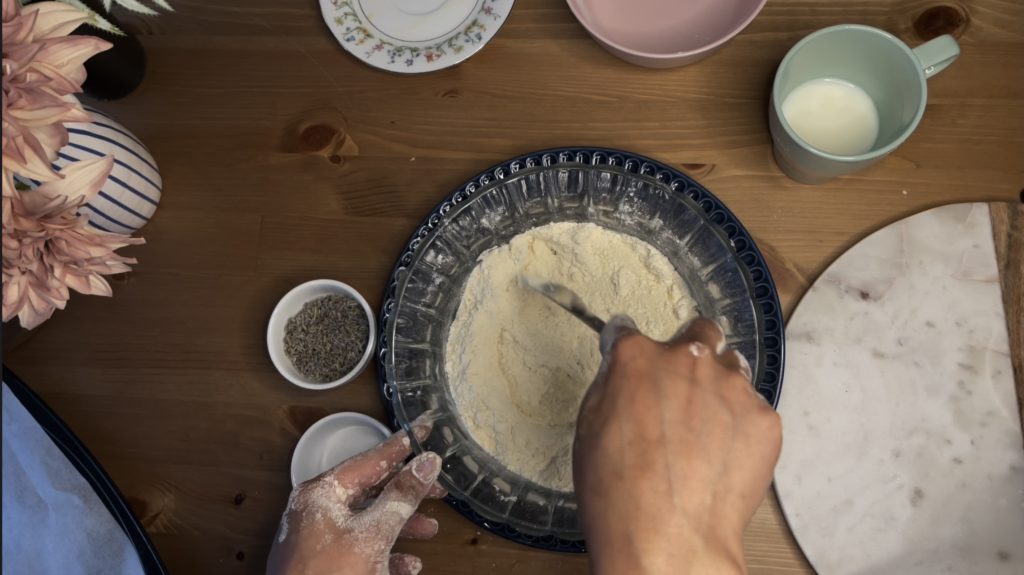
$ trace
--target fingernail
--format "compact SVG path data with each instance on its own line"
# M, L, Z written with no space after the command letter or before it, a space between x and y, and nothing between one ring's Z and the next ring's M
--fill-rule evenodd
M413 475L423 483L431 483L439 476L441 460L437 454L432 452L427 452L415 458L412 469Z
M418 441L424 441L430 434L432 430L432 423L433 411L427 411L417 417L412 423L413 434Z
M412 575L416 575L421 572L423 566L422 564L422 560L417 557L411 557L408 561L407 566L409 571Z
M421 442L427 439L431 432L431 426L428 424L418 424L413 427L413 433L416 439Z
M696 357L700 357L706 354L707 350L706 346L698 342L694 342L689 344L688 348L691 354Z

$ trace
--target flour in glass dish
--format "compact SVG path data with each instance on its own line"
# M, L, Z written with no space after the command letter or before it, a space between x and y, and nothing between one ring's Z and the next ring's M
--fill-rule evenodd
M549 488L566 491L573 490L571 457L577 413L582 396L596 375L601 361L596 333L539 294L520 284L521 274L565 285L578 293L593 313L605 319L622 312L631 316L644 334L663 341L673 336L683 323L696 316L696 307L684 282L666 257L650 245L631 236L588 223L555 223L529 230L513 238L509 243L484 252L470 275L446 344L446 371L458 414L472 438L508 469Z

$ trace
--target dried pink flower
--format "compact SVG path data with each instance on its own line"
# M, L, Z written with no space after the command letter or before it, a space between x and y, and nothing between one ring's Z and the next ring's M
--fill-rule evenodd
M22 327L32 329L50 317L56 309L63 309L70 296L69 288L84 294L111 296L112 291L104 275L127 272L137 260L115 254L115 250L128 245L145 243L143 239L96 231L86 226L89 218L75 214L79 207L97 194L112 168L114 158L108 157L71 163L62 169L59 179L43 183L39 188L27 192L14 189L5 168L3 180L3 285L2 318L5 323L16 315Z
M86 75L83 64L91 56L110 48L109 42L90 36L67 36L87 19L87 14L60 2L40 2L22 8L18 0L2 0L2 152L4 168L38 181L50 181L59 177L50 165L58 150L67 143L68 137L64 122L89 122L89 118L72 94L79 92Z

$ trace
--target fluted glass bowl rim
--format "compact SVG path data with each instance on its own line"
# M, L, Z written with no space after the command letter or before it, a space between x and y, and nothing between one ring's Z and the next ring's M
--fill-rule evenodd
M776 341L774 350L769 350L759 341L758 373L753 380L759 384L759 391L774 405L777 401L782 377L781 362L784 352L777 292L763 258L746 231L731 212L707 190L684 174L656 161L627 152L603 148L563 148L537 152L518 157L493 167L470 180L435 208L413 235L395 267L386 290L381 311L381 325L386 327L379 332L378 366L382 392L393 428L408 427L409 421L400 421L392 401L394 394L389 391L389 341L394 341L396 300L394 295L402 293L409 275L401 272L414 263L417 249L440 231L444 224L472 202L473 197L484 195L510 175L527 170L542 171L552 169L598 167L602 170L642 179L653 185L664 187L673 193L707 224L731 250L746 285L752 294L757 286L747 266L754 265L761 271L762 297L770 306L753 305L757 332L762 338L765 334L765 317L769 316ZM480 509L455 495L450 495L447 502L478 525L507 538L523 543L551 550L577 552L585 550L584 542L573 539L562 539L556 535L524 532L501 522L507 518L493 515L486 509ZM776 369L768 369L763 356L770 351L778 358ZM772 371L770 381L762 381L766 371ZM722 224L732 226L730 233L723 232ZM742 243L743 250L737 251L737 239ZM716 223L711 218L719 214L721 221ZM740 255L749 256L747 262L740 259Z

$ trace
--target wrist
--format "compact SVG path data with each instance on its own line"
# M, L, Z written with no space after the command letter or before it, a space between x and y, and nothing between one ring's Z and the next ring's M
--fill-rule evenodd
M687 574L700 575L704 574L715 575L746 575L747 571L742 549L736 552L714 551L703 551L692 556L692 560L681 572Z
M678 540L659 545L636 544L632 541L609 545L594 545L590 551L593 575L619 575L626 573L641 575L746 575L747 571L741 543L730 545L711 545L701 542L682 543Z

